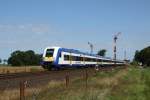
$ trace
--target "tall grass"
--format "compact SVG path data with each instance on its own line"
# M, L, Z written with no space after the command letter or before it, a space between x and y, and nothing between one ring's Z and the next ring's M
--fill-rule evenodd
M132 66L131 66L126 69L115 69L111 71L106 72L102 71L96 72L97 73L93 76L88 77L88 81L87 86L86 88L86 82L85 77L81 77L74 79L70 79L70 82L68 87L65 86L65 80L63 81L51 81L48 85L39 87L35 89L31 88L33 87L27 89L26 91L27 93L26 100L36 100L150 100L150 68L144 68L144 69Z
M110 72L98 72L93 76L88 78L88 84L87 89L85 85L85 80L84 78L80 78L75 80L71 82L68 88L65 87L64 83L58 84L57 82L54 86L55 82L52 86L54 87L50 87L42 92L38 95L37 96L37 100L150 100L150 68L142 69L137 67L133 67L133 66L126 69L121 70L117 69L113 70Z
M48 84L50 85L48 89L45 90L38 95L36 97L37 100L105 100L109 94L109 93L114 85L118 84L118 80L121 79L119 78L126 74L126 71L124 70L118 71L120 70L113 70L110 72L98 72L93 76L88 78L88 83L86 88L85 78L80 78L76 79L71 82L70 81L69 87L66 88L64 83L61 82L60 84L56 83L56 85L54 84ZM29 97L28 99L30 99Z

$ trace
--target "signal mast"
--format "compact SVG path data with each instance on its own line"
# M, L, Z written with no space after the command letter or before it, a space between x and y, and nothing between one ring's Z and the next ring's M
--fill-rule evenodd
M116 35L115 34L113 39L114 41L114 55L113 59L116 60L116 44L118 37L121 33L122 32L118 32Z
M91 50L90 54L94 53L93 52L93 44L89 42L88 41L88 45L89 45Z

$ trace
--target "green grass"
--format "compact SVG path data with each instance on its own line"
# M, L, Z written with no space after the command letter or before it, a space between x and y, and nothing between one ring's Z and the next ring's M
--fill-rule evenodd
M141 69L139 68L131 67L133 68L129 68L127 74L123 77L121 79L118 86L114 86L111 90L109 97L110 100L150 100L150 68Z
M41 92L37 95L36 94L36 99L39 100L150 100L150 68L147 68L143 69L131 66L127 69L120 69L122 70L116 69L109 72L98 72L93 76L88 78L88 82L87 87L86 89L85 80L84 78L79 78L74 80L70 83L68 88L66 88L64 83L62 82L55 83L55 81L53 84L49 84L49 87Z

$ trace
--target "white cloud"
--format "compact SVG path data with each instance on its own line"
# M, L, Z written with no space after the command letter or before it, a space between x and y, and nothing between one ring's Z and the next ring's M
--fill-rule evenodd
M49 33L50 31L50 27L48 25L40 24L38 25L32 25L31 29L33 33L41 34L45 33Z
M53 30L51 26L47 24L20 24L22 25L16 24L1 24L0 27L0 33L34 33L39 34L48 33L52 33Z

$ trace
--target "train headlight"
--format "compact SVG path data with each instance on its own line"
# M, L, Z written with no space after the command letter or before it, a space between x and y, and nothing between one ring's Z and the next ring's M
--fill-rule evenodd
M50 61L50 62L54 61L53 57L44 57L43 60L46 61Z

